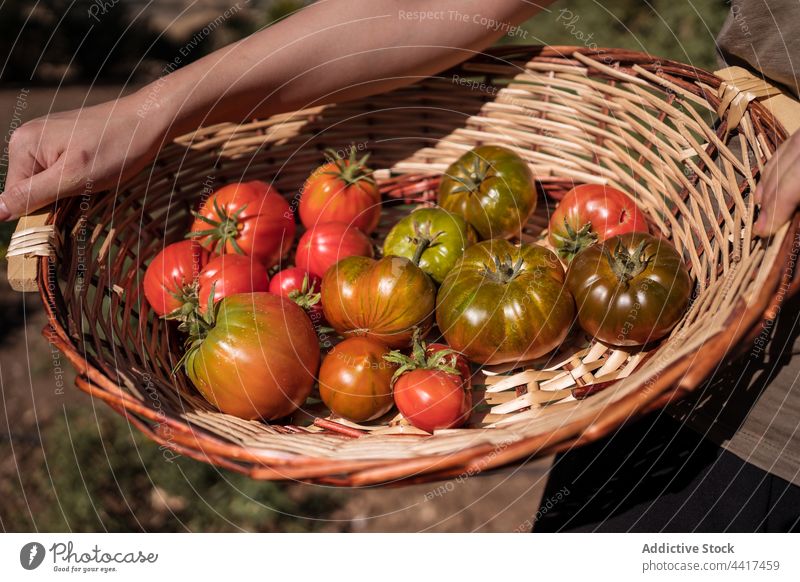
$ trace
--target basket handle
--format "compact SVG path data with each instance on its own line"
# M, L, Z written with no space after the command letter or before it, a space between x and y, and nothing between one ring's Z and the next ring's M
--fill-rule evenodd
M7 278L12 289L22 292L33 292L38 290L39 260L44 257L50 257L54 255L54 226L49 224L52 212L48 209L43 209L34 213L20 218L11 239L6 255L8 264L7 273Z
M722 69L714 73L723 80L719 88L720 106L719 114L728 113L729 127L737 125L741 119L745 109L751 101L756 100L770 112L784 127L789 135L793 134L800 129L800 102L792 96L765 79L757 77L744 68L734 66ZM800 269L795 269L787 294L793 297L800 289Z

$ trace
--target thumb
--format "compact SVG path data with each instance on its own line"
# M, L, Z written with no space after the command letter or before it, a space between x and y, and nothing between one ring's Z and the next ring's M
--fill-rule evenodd
M63 178L63 162L60 161L41 172L12 184L8 185L4 192L0 196L0 221L8 221L30 213L54 201L60 196L68 196L79 190L80 184Z

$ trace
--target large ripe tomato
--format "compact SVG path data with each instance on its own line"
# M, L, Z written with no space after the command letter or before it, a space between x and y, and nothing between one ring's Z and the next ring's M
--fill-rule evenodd
M326 271L333 265L342 259L353 256L361 256L372 257L374 253L373 247L369 238L356 228L345 223L333 222L318 225L303 234L299 241L295 259L297 266L320 278L324 276Z
M597 242L602 242L613 236L630 232L649 232L648 226L644 215L638 208L634 200L624 193L614 188L602 185L586 184L575 187L569 191L557 206L551 217L549 224L549 238L551 243L561 257L569 261L580 251Z
M398 222L387 235L383 248L384 255L402 256L412 260L439 284L461 257L465 249L477 240L474 230L460 216L439 208L423 208L415 211Z
M159 252L146 270L143 283L145 296L152 309L160 316L172 314L180 310L190 302L196 305L197 288L195 283L199 274L207 262L210 254L196 242L187 240L168 245Z
M601 341L618 346L642 345L662 338L672 330L686 310L692 290L692 281L681 257L669 242L645 233L630 233L610 238L601 244L589 247L577 255L570 265L567 277L567 285L575 298L578 309L578 320L583 329Z
M319 386L321 399L335 414L355 422L364 422L380 417L389 411L393 404L391 385L396 366L384 360L390 349L380 341L363 337L354 337L337 344L324 359L319 373Z
M210 297L213 289L213 303L217 303L225 297L241 293L269 291L269 279L266 269L252 258L241 255L221 255L209 261L200 273L199 278L199 307L202 314L208 310Z
M536 207L537 194L532 173L526 162L512 151L500 146L480 146L466 153L447 169L439 186L438 203L442 208L460 215L475 228L482 239L519 237L524 226Z
M349 159L341 159L336 152L329 150L328 157L330 161L316 169L305 183L299 206L300 220L307 229L313 228L319 224L329 222L342 222L356 227L368 234L372 233L379 223L381 211L381 195L370 170L366 165L369 153L357 160L355 146L350 151Z
M292 211L287 201L271 186L261 181L230 184L219 189L210 196L195 214L195 220L188 236L196 238L208 249L220 254L241 254L252 257L268 269L277 264L289 251L293 243L296 228Z
M556 254L538 245L522 244L517 246L503 239L493 239L473 246L466 250L461 261L446 278L438 292L436 314L437 323L448 344L474 362L482 364L494 364L532 359L550 352L564 340L573 321L575 310L573 298L564 286L565 275Z
M246 419L274 420L290 414L302 404L311 392L320 359L317 335L304 311L290 300L273 294L261 292L229 296L221 301L216 311L216 318L202 336L194 341L185 358L185 369L189 378L202 395L222 412Z
M315 326L325 325L320 293L321 285L321 279L298 267L291 267L276 274L272 279L269 286L269 292L289 298L305 310L308 314Z
M407 356L399 352L393 352L383 358L399 366L394 379L394 401L402 415L413 425L428 432L443 429L460 427L468 420L472 405L471 386L469 365L463 357L442 344L434 344L428 345L416 339L411 354Z
M322 302L326 319L337 332L346 336L366 336L383 342L392 347L408 346L416 328L420 328L423 337L432 327L435 302L435 287L430 278L407 258L390 256L376 261L368 257L353 256L340 261L325 274L322 285Z

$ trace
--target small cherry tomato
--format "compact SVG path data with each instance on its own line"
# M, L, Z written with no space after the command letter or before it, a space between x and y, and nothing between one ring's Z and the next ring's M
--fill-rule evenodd
M337 222L331 222L318 225L304 233L299 242L296 255L296 265L314 275L321 278L330 267L345 258L353 256L373 257L374 251L370 239L358 229L345 223Z
M316 327L325 324L320 292L321 286L321 279L298 267L291 267L276 274L272 279L269 286L269 292L289 298L305 310Z
M469 419L472 403L471 393L464 389L459 376L436 370L418 369L403 374L394 384L394 399L399 411L413 425L428 432L462 426Z
M465 358L446 346L439 344L426 345L416 331L411 355L407 355L395 350L383 358L398 366L393 379L394 401L402 415L414 426L428 432L461 426L468 420L472 405L470 370Z
M313 275L307 271L299 267L290 267L275 274L271 280L269 287L269 292L291 298L292 291L301 291L306 277L308 278L308 290L319 292L321 284L321 278Z
M199 278L199 307L202 314L208 310L210 296L213 290L213 303L217 303L225 297L241 293L248 293L268 291L269 287L269 279L266 269L252 258L240 255L220 255L210 261L200 273Z

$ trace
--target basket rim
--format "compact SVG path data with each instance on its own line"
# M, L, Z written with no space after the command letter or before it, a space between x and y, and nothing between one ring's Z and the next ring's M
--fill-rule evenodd
M552 432L520 438L499 450L497 445L485 443L469 446L458 452L425 455L406 459L379 459L353 460L303 456L290 457L225 441L203 428L154 411L141 403L80 354L59 322L57 311L55 258L40 257L37 277L39 292L48 320L42 334L65 355L77 372L76 384L79 389L102 400L152 440L185 456L248 475L256 479L309 481L327 485L358 486L381 484L409 484L449 478L465 473L472 474L492 469L536 455L552 454L597 440L635 416L657 409L692 392L724 358L737 356L741 347L736 342L751 337L763 318L784 299L779 290L781 274L791 260L790 249L800 230L800 213L798 209L794 214L764 282L763 290L749 306L740 298L725 323L736 320L737 326L726 325L703 345L704 358L698 359L695 354L686 354L659 375L646 391L639 389L619 398L598 418L580 417L564 423ZM588 57L611 56L616 61L652 64L656 59L661 66L690 70L702 82L716 89L723 80L708 71L638 51L570 46L513 45L493 48L471 59L475 61L521 55L529 60L539 58L581 65L572 55L578 53ZM748 105L771 125L779 142L788 138L784 126L760 103L753 101ZM48 224L55 224L64 212L62 205L49 217ZM703 88L687 83L688 90L700 96ZM796 291L799 282L796 276L789 293ZM170 430L169 439L165 435L165 427Z

